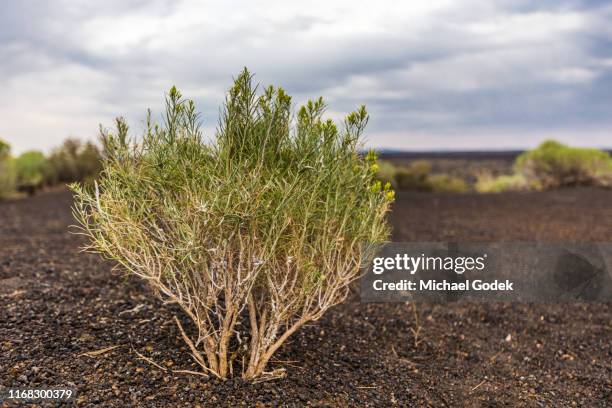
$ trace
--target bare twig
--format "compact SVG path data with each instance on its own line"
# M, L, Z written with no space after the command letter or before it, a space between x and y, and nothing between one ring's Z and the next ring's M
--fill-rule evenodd
M182 335L183 339L190 349L193 357L200 366L207 371L218 377L220 376L216 372L207 367L204 361L202 355L198 351L192 342L186 334L178 318L175 315L174 319Z
M469 391L472 392L474 391L484 384L487 380L485 380L487 379L483 380L478 384Z
M95 357L106 353L119 347L121 346L119 345L114 345L116 346L112 346L97 350L83 353L79 355L82 356Z
M160 365L151 359L143 355L137 351L133 348L131 349L137 354L139 358L145 361L163 371L169 371L168 369Z

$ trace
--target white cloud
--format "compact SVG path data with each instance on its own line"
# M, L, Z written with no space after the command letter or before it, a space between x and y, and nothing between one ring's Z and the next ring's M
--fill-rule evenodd
M561 83L573 83L578 84L593 81L598 74L594 70L580 67L566 67L568 68L563 68L549 72L552 79Z
M372 118L369 136L373 143L389 134L424 134L424 140L443 140L447 147L461 146L462 134L480 134L479 128L513 143L524 139L507 130L518 120L536 133L559 127L578 129L587 121L595 142L598 129L609 129L612 121L599 107L611 101L599 90L610 82L611 55L604 42L612 39L605 15L612 15L612 8L577 7L566 1L547 7L536 1L440 0L425 2L396 2L316 1L300 4L284 1L246 2L144 0L95 2L64 0L53 7L41 2L36 8L27 3L7 2L0 6L0 83L0 137L7 139L17 152L32 148L47 150L68 136L94 137L99 122L110 125L113 115L126 115L137 130L147 107L160 110L164 91L174 84L199 103L208 129L213 130L219 105L232 77L245 65L254 71L261 82L283 85L300 103L308 97L326 96L335 118L363 102L369 105ZM491 138L479 139L485 149Z
M571 35L578 31L587 28L589 21L589 16L584 13L571 11L558 11L554 12L534 12L522 14L502 13L486 20L466 25L466 31L481 38L490 45L515 47L521 45L532 45L536 43L545 44L560 40L562 36Z

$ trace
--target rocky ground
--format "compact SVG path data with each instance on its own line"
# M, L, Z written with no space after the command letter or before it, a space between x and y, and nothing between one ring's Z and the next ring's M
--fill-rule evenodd
M287 367L287 376L280 380L251 384L238 379L223 382L171 371L179 369L196 370L171 318L177 310L161 305L138 280L124 278L96 255L78 253L81 237L69 234L71 195L66 192L51 192L23 200L0 203L0 387L70 386L77 389L77 406L142 406L161 407L210 406L403 406L466 407L524 406L531 407L612 406L612 304L362 304L355 298L294 335L278 354L271 365ZM545 193L511 193L495 195L399 193L392 218L395 241L426 240L518 241L523 240L608 241L612 240L612 191L576 189ZM155 367L140 355L160 365Z

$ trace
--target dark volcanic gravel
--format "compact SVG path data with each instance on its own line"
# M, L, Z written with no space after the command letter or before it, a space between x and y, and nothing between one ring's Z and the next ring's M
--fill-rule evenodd
M409 406L462 407L526 406L583 407L612 406L612 351L611 304L528 305L524 304L464 304L458 305L360 304L356 299L332 310L324 318L300 331L282 348L273 365L287 367L287 378L250 385L238 379L223 382L162 370L138 358L137 352L170 369L196 369L171 319L175 310L150 297L140 281L123 278L97 256L77 252L82 238L69 234L71 195L66 192L54 192L19 201L0 203L0 387L35 387L70 386L77 389L78 406L123 406L181 407L194 406ZM491 195L399 194L393 216L394 240L533 240L610 241L612 237L612 191L579 189L553 192ZM84 353L116 347L92 356Z

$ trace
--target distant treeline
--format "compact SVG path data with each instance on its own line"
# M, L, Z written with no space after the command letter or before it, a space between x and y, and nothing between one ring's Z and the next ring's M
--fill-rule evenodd
M526 150L500 150L484 151L468 150L445 150L423 151L400 151L384 149L378 152L380 160L426 160L449 159L482 160L490 160L488 159L513 161Z
M390 182L393 188L402 191L463 192L471 190L479 192L498 192L512 190L541 190L571 186L612 186L612 158L609 152L603 150L571 147L549 139L533 150L500 152L382 152L377 177L384 182ZM38 151L28 151L16 157L11 156L10 146L0 139L0 199L19 192L31 194L44 187L75 182L92 181L101 170L101 161L103 153L96 144L75 139L68 139L46 156ZM432 159L441 158L458 158L475 161L494 158L512 160L512 173L495 176L485 169L475 175L476 181L473 185L458 177L443 173L432 173L432 165L424 157ZM387 160L393 158L411 159L407 165L397 165Z
M387 149L378 150L379 159L384 160L395 160L399 159L406 160L427 160L450 159L479 160L501 160L513 162L521 155L529 150L443 150L421 151L410 151ZM612 154L612 149L602 149L605 153Z
M62 145L52 150L49 155L45 155L41 152L34 150L25 152L15 158L11 154L10 145L0 139L0 198L7 197L19 192L31 194L44 187L75 182L85 182L94 178L101 171L101 151L95 144L70 138L64 141Z
M534 149L522 152L513 151L505 152L438 152L434 153L416 152L387 152L382 154L378 175L381 181L391 183L394 189L409 191L457 192L472 190L485 193L515 190L541 190L577 186L612 187L612 158L608 151L590 148L581 148L568 146L553 140L547 140ZM432 164L423 158L434 159L456 159L474 161L496 159L511 162L511 173L494 176L485 166L475 175L476 182L471 186L462 178L442 173L432 174ZM391 163L390 159L406 159L408 164L399 165Z

